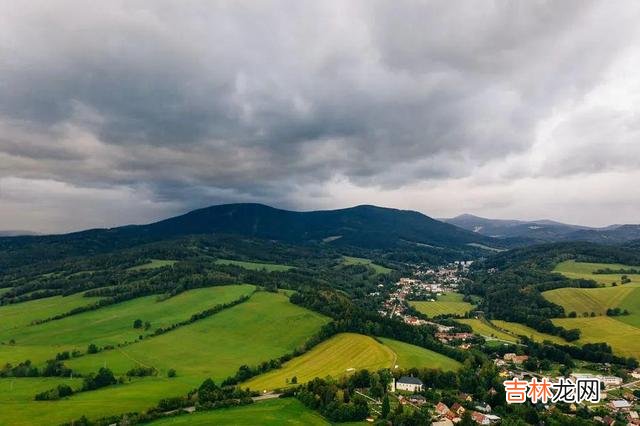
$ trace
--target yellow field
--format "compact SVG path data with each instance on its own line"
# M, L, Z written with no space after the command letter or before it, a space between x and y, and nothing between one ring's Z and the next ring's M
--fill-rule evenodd
M451 314L458 315L463 315L470 311L474 308L472 304L463 301L463 295L458 293L444 293L435 301L413 301L409 302L412 307L429 317L435 317L439 315Z
M567 314L574 311L580 316L584 313L590 314L592 311L597 315L604 315L608 308L620 307L628 297L632 297L640 299L640 288L625 285L623 286L598 288L562 288L544 292L543 295L546 299L554 303L562 306Z
M492 320L492 323L498 327L516 335L520 336L524 336L529 338L535 341L541 342L546 340L550 341L554 343L563 344L567 344L569 343L560 337L542 333L534 329L524 325L518 323L510 322L499 320Z
M381 343L368 336L351 333L341 333L315 347L310 351L284 364L282 368L261 375L241 384L255 390L268 390L289 386L292 378L296 377L298 383L305 383L317 377L323 378L328 376L339 377L359 369L377 370L383 368L391 368L397 365L402 368L417 367L451 370L459 368L460 364L456 361L434 352L412 345L390 339L380 339Z
M458 322L471 326L474 332L481 335L486 338L491 338L516 343L520 340L516 336L512 335L493 327L485 321L478 319L459 319Z

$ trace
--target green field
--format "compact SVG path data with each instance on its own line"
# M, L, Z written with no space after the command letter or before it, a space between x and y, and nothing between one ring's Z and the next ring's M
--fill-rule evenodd
M0 345L0 365L9 362L14 363L28 359L37 364L55 357L56 353L65 350L77 350L84 352L91 342L99 346L118 344L135 341L139 335L152 333L156 328L169 326L175 323L186 320L192 315L221 303L227 303L249 294L254 290L254 286L246 285L232 285L197 289L185 292L161 302L157 301L157 296L147 296L104 307L100 309L33 326L25 325L0 332L0 340L5 341L15 339L15 345ZM151 322L151 327L148 331L133 328L133 322L137 319Z
M168 260L152 259L150 262L140 265L129 268L127 270L133 271L137 271L142 270L159 268L167 266L173 266L178 260Z
M607 308L621 307L624 305L634 307L636 311L640 308L640 288L625 285L623 286L598 288L562 288L544 292L543 295L547 300L562 306L567 314L573 311L579 316L586 312L589 315L592 311L597 315L605 315Z
M246 269L253 270L265 270L270 272L287 271L293 268L290 266L279 264L264 263L244 261L233 260L227 259L218 259L214 262L217 264L224 265L233 265L241 267Z
M622 355L640 357L640 285L640 275L627 274L632 282L620 286L620 274L592 274L596 269L620 269L639 268L630 265L597 263L582 263L571 261L559 263L554 270L570 278L579 278L592 279L607 285L615 281L619 285L600 288L565 288L544 292L543 296L549 300L562 306L567 314L574 310L579 318L554 319L555 324L570 328L578 328L581 332L581 338L578 343L593 342L605 342L611 345L615 352ZM631 314L615 317L604 316L608 308L615 308L626 309ZM595 312L598 317L580 318L583 313Z
M478 319L459 319L458 322L471 326L474 332L488 338L496 339L516 343L520 340L517 337L513 335L500 330L494 327L489 323L485 321Z
M451 371L459 369L461 364L454 360L436 352L417 346L396 340L385 338L379 338L383 343L394 351L397 356L396 365L403 369L415 367L417 368L440 369L447 371Z
M391 368L397 365L401 368L419 367L424 368L439 368L447 370L453 370L459 368L460 364L454 360L423 348L390 339L380 338L381 343L368 336L351 333L341 333L326 341L321 343L310 351L288 362L281 368L267 373L252 379L242 385L255 390L270 390L287 386L290 382L291 378L296 377L298 383L305 383L317 377L339 377L359 369L366 369L373 371L383 368Z
M459 293L445 293L438 297L436 301L410 301L410 305L420 312L430 317L435 317L439 315L451 314L456 315L463 315L473 310L474 306L471 304L463 301L463 295Z
M295 425L306 426L321 426L331 424L314 411L307 408L295 398L288 398L284 399L274 399L256 403L246 406L202 412L163 419L149 423L154 426L208 426L213 425L264 426Z
M378 274L386 274L392 271L391 269L374 263L369 259L363 258L353 257L347 256L343 256L343 261L341 262L345 265L363 265L371 267Z
M578 279L591 279L608 286L615 282L620 285L622 274L592 274L595 270L607 268L614 270L619 269L630 269L628 268L640 269L640 267L620 264L593 263L581 262L570 260L559 263L552 271L557 272L569 278ZM624 286L640 286L640 274L626 274L632 281Z
M600 317L578 318L554 319L552 323L567 328L578 328L581 332L581 339L576 343L597 343L604 342L610 345L617 354L627 356L640 357L640 329L631 325L622 322L611 317L601 316Z
M149 377L95 391L81 393L64 400L49 402L32 401L35 393L54 386L38 387L40 382L33 379L0 379L0 385L5 389L13 382L14 389L21 388L22 392L13 396L11 410L0 410L0 424L56 424L86 415L91 418L124 412L144 410L155 405L161 398L183 395L198 385L209 376L218 382L235 373L242 364L253 365L288 353L302 344L328 320L320 315L291 304L285 295L258 291L248 301L204 319L162 335L120 348L70 360L65 363L75 371L84 373L93 372L105 365L119 377L133 367L139 365L156 367L159 371L158 377ZM172 379L165 377L169 368L177 369L177 377Z
M525 336L535 341L540 342L547 340L559 344L567 344L569 343L560 337L543 333L540 332L530 327L517 323L498 320L492 320L492 323L499 328L518 336Z

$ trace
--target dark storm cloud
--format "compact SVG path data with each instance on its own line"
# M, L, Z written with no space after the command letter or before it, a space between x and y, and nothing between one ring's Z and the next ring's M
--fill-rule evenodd
M275 1L269 2L205 1L13 2L0 0L0 178L56 182L78 188L140 192L152 203L170 203L169 211L213 202L255 200L295 207L309 202L300 193L328 194L330 183L341 179L360 188L400 189L421 182L471 178L478 172L478 182L518 177L589 173L601 168L634 168L637 164L624 155L625 143L593 162L594 147L574 144L583 138L570 123L581 119L571 115L558 143L581 150L578 158L560 148L555 159L572 158L565 170L552 161L530 161L528 156L539 144L540 126L568 104L580 101L604 80L611 66L636 40L637 5L590 1L538 2L365 1L347 2ZM480 171L503 159L500 172L488 177ZM585 111L580 116L596 115L595 122L608 115Z

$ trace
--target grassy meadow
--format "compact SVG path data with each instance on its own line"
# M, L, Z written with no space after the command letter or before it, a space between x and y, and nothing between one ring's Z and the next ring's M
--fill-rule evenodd
M492 323L497 327L517 336L525 336L535 341L540 342L547 340L559 344L567 344L569 343L560 337L540 332L532 328L525 325L513 322L509 322L500 320L492 320Z
M449 293L445 293L440 296L434 301L410 301L410 305L420 312L430 317L435 317L439 315L451 314L458 315L463 315L470 311L474 308L472 304L463 301L463 294L451 292Z
M373 261L369 259L356 257L347 256L343 256L343 261L341 262L345 265L363 265L371 267L378 274L386 274L391 272L392 270L383 266L373 263Z
M554 324L569 328L578 328L581 332L581 338L577 343L598 342L605 342L611 345L615 352L622 355L640 357L640 274L626 274L632 282L621 285L621 274L592 274L595 270L607 268L614 270L619 269L639 268L630 265L597 263L586 263L571 261L566 261L557 265L554 270L570 278L593 279L608 287L596 288L566 288L548 291L543 293L544 297L553 302L562 306L566 313L576 311L578 318L553 319ZM613 308L628 309L629 315L610 317L605 316L607 308ZM590 314L595 313L597 317L583 317L584 313ZM611 282L617 282L618 286L611 286Z
M32 325L22 322L20 326L0 331L0 341L16 340L14 345L0 345L0 365L9 362L14 363L29 359L36 364L55 357L56 353L66 350L86 351L88 345L92 343L98 346L113 345L135 341L139 335L152 333L156 328L169 326L175 323L186 320L192 315L221 303L228 303L252 292L255 287L250 285L233 285L190 290L160 302L157 296L142 297L53 321L37 325ZM137 319L150 322L151 328L147 331L133 328L133 322ZM19 305L0 306L0 316L5 308L19 307ZM24 307L37 301L47 305L47 298L32 302L27 302Z
M243 261L234 260L226 259L218 259L214 262L217 264L224 265L232 265L241 267L250 270L264 270L268 272L272 272L285 271L292 269L292 267L287 265L266 263Z
M329 425L331 424L317 413L305 407L301 402L294 398L287 398L283 399L275 399L244 406L197 413L167 418L151 422L151 426L207 426L219 424L225 424L243 426L319 426Z
M495 327L491 324L486 321L479 319L459 319L458 322L471 326L474 332L488 338L496 339L516 343L520 340L512 334L507 333Z
M630 269L628 268L640 269L640 266L635 266L620 264L592 263L582 262L577 262L573 260L568 260L558 264L553 270L569 278L578 279L591 279L604 285L609 286L614 282L620 284L622 274L592 274L595 270L607 268L614 270L621 269ZM640 286L640 274L626 274L631 281L628 285L635 286Z
M413 367L420 368L441 369L445 371L452 371L460 368L461 364L455 360L433 351L417 346L396 340L385 338L378 338L384 345L389 347L397 356L395 364L400 368L404 369Z
M640 328L627 324L613 317L601 316L600 317L574 318L554 319L553 324L567 328L578 328L581 332L581 338L577 342L578 344L589 343L597 343L604 342L610 345L617 354L624 356L632 356L636 358L640 356Z
M128 268L129 271L137 271L149 269L154 269L169 266L173 266L178 260L168 260L152 259L150 262L140 265Z
M153 366L159 371L157 376L136 379L95 391L85 392L57 401L33 401L33 395L70 379L13 378L0 380L0 405L10 409L0 410L0 424L35 425L56 424L86 415L90 418L131 411L140 411L156 405L160 399L185 394L210 376L217 382L235 373L242 364L253 365L288 353L302 344L328 321L325 317L292 304L284 294L257 292L246 302L162 335L119 348L65 361L67 366L81 373L94 372L105 365L119 377L135 366ZM253 290L253 286L231 286L202 289L212 291L217 290L240 291L225 297L240 295ZM177 370L177 378L167 378L167 372L171 368ZM180 318L188 317L191 311L180 314L178 308L173 313ZM207 306L219 302L211 297ZM1 392L9 387L10 393ZM206 299L201 292L199 299ZM122 323L132 326L128 320Z

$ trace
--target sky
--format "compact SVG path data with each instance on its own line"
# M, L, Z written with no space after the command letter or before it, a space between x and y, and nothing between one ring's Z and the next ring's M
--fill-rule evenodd
M548 219L593 226L640 222L640 1L386 1L364 0L214 1L112 0L99 2L51 0L21 2L0 0L0 229L57 232L153 221L207 205L235 202L258 202L294 210L332 209L366 203L415 210L437 218L469 213L495 218Z

